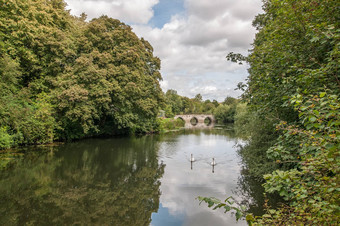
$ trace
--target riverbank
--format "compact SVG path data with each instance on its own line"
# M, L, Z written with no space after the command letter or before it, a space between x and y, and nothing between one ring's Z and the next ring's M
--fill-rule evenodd
M184 121L180 119L166 118L158 118L157 121L159 124L159 129L160 133L166 133L174 131L177 131L184 127L185 123Z

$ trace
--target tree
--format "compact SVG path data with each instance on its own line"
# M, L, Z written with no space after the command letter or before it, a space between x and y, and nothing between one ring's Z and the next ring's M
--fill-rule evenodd
M93 133L112 133L116 130L143 132L149 131L155 129L158 111L163 99L161 90L159 85L160 73L159 75L160 62L158 58L153 57L152 52L152 48L149 43L144 40L139 40L137 36L132 32L130 27L117 20L104 16L93 20L84 27L84 39L79 47L83 53L77 59L69 74L64 74L58 82L58 88L56 94L58 101L59 113L68 120L66 123L72 125L67 127L77 128L79 125L82 129L82 134ZM71 134L76 134L71 130Z
M215 117L218 122L219 123L223 124L228 123L233 123L234 121L235 114L235 110L236 106L223 105L219 105L214 111L214 113Z
M215 107L215 105L208 100L209 101L205 101L203 105L203 112L206 113L212 113L214 111Z
M201 94L197 94L194 98L195 101L200 102L203 100L202 97L202 95Z
M289 207L281 207L277 211L271 210L257 223L264 224L300 224L309 225L340 224L335 216L338 211L336 202L339 198L338 194L328 195L323 191L335 189L339 171L338 170L339 141L336 136L339 126L339 114L334 112L339 108L339 100L340 84L338 76L339 54L339 14L338 1L330 0L321 1L305 0L285 0L281 1L271 0L264 0L264 13L257 16L253 23L258 30L251 54L246 58L250 65L248 81L244 95L254 118L260 121L252 133L264 134L258 138L266 143L265 147L269 147L253 154L250 160L255 161L260 161L275 165L276 170L265 175L266 182L265 187L267 192L277 192L290 203ZM227 55L232 61L243 60L238 55ZM252 142L260 143L253 135ZM323 178L328 178L326 183Z
M219 104L217 100L213 100L212 102L216 108L217 106L218 108Z
M179 114L183 112L184 112L184 108L181 96L177 94L177 91L170 89L165 94L165 100L167 105L169 105L166 108L169 113L170 113L169 109L171 109L171 112L175 115ZM168 114L167 117L170 117L171 114Z
M228 105L232 105L237 103L237 99L230 96L227 96L223 102L223 104Z

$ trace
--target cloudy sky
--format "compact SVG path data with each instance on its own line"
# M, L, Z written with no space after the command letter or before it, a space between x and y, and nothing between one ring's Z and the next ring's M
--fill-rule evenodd
M162 67L161 71L163 78L161 85L164 91L168 89L175 89L181 95L192 97L199 93L206 99L215 99L221 102L227 96L237 97L242 93L234 90L238 82L244 81L247 76L247 66L228 62L225 57L230 52L238 52L246 55L253 41L255 30L251 25L252 20L261 10L261 0L65 0L72 14L79 15L83 12L87 14L89 19L105 15L118 19L130 25L139 37L143 37L151 43L154 48L154 54L162 60Z

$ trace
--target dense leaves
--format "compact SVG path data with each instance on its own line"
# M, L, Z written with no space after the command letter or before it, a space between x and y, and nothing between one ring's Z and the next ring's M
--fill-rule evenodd
M57 139L72 139L90 136L140 132L142 133L157 130L158 125L156 119L159 109L163 101L163 94L159 86L160 74L160 60L152 55L153 50L150 44L144 39L140 39L134 34L129 26L117 20L104 16L85 23L86 16L76 17L71 16L65 8L64 0L10 0L0 3L0 115L0 148L5 148L18 144L32 144L47 143Z
M276 192L289 202L289 206L283 206L277 210L268 209L268 213L256 221L258 224L293 225L334 225L339 224L339 192L338 187L339 175L339 131L340 127L339 114L339 96L340 86L338 69L340 61L339 54L339 42L340 34L339 17L340 13L338 2L333 0L318 1L314 0L264 0L264 13L256 17L253 23L259 31L254 42L254 47L247 59L250 65L248 82L244 97L248 102L250 111L249 115L261 121L262 127L253 127L255 133L261 132L261 136L253 135L249 146L256 144L261 140L268 140L260 152L247 152L246 162L250 170L258 176L266 172L254 170L258 167L250 162L259 160L266 166L275 164L275 167L265 167L267 172L265 188L268 193ZM235 54L233 60L239 60Z
M239 100L235 98L231 97L226 97L223 103L217 107L216 108L214 111L215 118L217 119L218 123L232 123L235 121L236 109L238 105Z

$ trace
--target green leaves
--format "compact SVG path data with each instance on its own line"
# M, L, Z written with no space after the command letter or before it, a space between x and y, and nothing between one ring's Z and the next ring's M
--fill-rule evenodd
M231 196L227 198L224 202L221 202L220 200L213 197L206 197L198 196L197 199L199 200L199 204L201 204L203 202L207 203L209 208L213 208L213 210L223 208L225 213L231 211L234 213L237 221L246 216L246 211L245 213L246 208L235 203L235 200ZM251 222L252 220L253 222L253 218L251 215L247 215L247 221Z
M117 20L104 16L85 23L84 18L78 18L70 15L63 0L46 1L42 0L30 0L26 1L10 0L0 6L0 73L1 77L0 86L0 128L6 126L9 135L21 134L24 138L13 143L40 143L51 142L54 138L65 139L72 139L95 135L137 132L142 133L157 130L156 117L160 106L163 102L163 93L159 85L160 75L160 60L153 56L153 48L145 39L140 39L134 34L129 26ZM27 113L24 118L17 114L13 114L10 105ZM46 97L42 103L39 98L43 92ZM43 123L37 122L39 117ZM51 126L52 121L55 125Z
M222 104L217 107L214 112L214 115L218 122L219 123L230 123L234 122L234 119L236 111L237 103L229 105Z
M340 135L339 98L340 91L339 72L339 39L340 35L338 1L330 0L321 1L297 0L266 0L263 7L264 13L256 17L253 23L259 31L256 35L251 53L247 59L250 65L247 88L243 96L248 102L249 115L264 121L269 121L276 126L276 130L269 127L264 131L256 127L252 130L262 132L262 136L252 133L252 139L249 146L254 148L250 151L241 150L250 172L259 171L256 162L261 161L268 164L275 164L277 170L263 176L266 181L264 186L267 192L279 194L289 201L289 206L282 206L276 211L269 210L262 218L256 220L259 224L270 225L326 225L339 224L336 214L339 210L335 207L340 194L334 191L339 186L334 182L339 180L339 139ZM262 147L271 147L265 152L260 152L255 144L266 138L271 138L262 143ZM268 136L277 132L277 136ZM230 58L236 56L231 52ZM267 166L262 164L261 169Z

